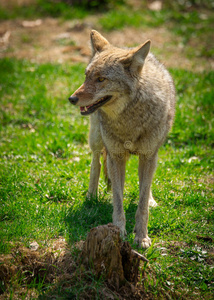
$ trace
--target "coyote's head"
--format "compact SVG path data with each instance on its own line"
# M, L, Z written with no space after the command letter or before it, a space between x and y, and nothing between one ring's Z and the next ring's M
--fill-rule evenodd
M148 41L142 45L132 49L123 49L112 46L103 36L93 29L91 33L92 58L85 72L86 77L84 82L69 98L69 100L72 104L80 106L80 111L82 115L88 115L100 108L104 110L107 109L115 109L115 101L118 102L116 107L121 110L127 98L134 95L130 95L136 91L136 86L139 81L140 76L145 60L150 48L150 41Z

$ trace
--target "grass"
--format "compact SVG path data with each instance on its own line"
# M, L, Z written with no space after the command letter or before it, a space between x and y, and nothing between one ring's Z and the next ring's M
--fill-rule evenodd
M213 1L209 0L205 1L164 1L163 8L159 11L153 11L148 9L146 1L142 1L140 8L129 5L123 1L106 1L102 7L98 1L91 1L92 7L89 9L84 3L78 6L69 4L63 1L43 0L36 0L33 4L22 6L13 6L13 10L9 5L4 7L0 5L0 20L15 19L30 19L41 18L50 16L56 18L61 18L62 20L70 20L83 19L90 15L94 15L94 26L100 28L105 31L120 30L126 27L142 28L142 30L153 27L163 27L167 25L167 29L180 38L179 47L182 47L186 55L190 58L195 57L204 57L208 59L214 57L213 28L214 22L213 5ZM29 43L31 38L27 36L23 36L23 43Z
M190 58L194 56L212 58L214 54L213 50L214 46L212 38L212 30L214 22L214 17L213 10L209 11L208 9L204 10L199 8L195 9L194 7L190 10L183 7L180 9L173 9L165 5L161 11L152 11L147 9L147 7L143 7L139 9L134 9L127 6L124 6L119 9L111 10L102 15L98 20L99 25L101 25L104 31L111 31L116 29L120 30L129 26L137 28L141 28L145 30L152 27L156 28L161 26L163 27L167 25L167 29L173 32L173 33L181 38L180 46L183 46L185 52ZM177 1L172 1L171 5Z
M71 66L47 64L39 64L13 59L1 59L0 64L1 129L0 156L0 227L0 251L8 254L18 241L28 247L31 242L35 240L44 248L50 240L62 236L71 244L85 238L91 227L111 222L112 208L110 195L106 191L103 176L100 182L100 197L91 201L85 200L89 179L91 156L87 141L89 119L80 115L78 109L70 106L67 100L68 96L80 85L83 79L85 66L81 64ZM212 207L213 199L213 113L212 109L214 72L194 73L183 70L171 70L177 89L177 107L175 123L172 131L159 153L159 163L153 184L153 192L159 206L150 210L149 231L154 243L153 248L146 255L151 257L150 264L153 272L148 271L147 279L144 283L145 289L158 298L166 292L183 298L194 297L211 298L213 285L212 246L206 237L213 239L213 224L214 216ZM134 215L137 207L138 197L137 157L132 157L128 163L126 175L126 182L124 200L127 222L128 241L133 242Z
M62 1L58 1L46 0L38 0L28 5L21 5L23 6L13 4L12 10L11 8L11 4L7 6L2 6L0 12L0 19L5 20L9 19L26 18L32 19L50 16L56 18L60 16L64 19L70 19L77 18L81 19L88 15L87 10L83 8L77 7L72 7L68 4Z
M85 198L89 181L91 155L87 140L88 136L89 119L80 115L78 109L70 105L67 98L83 82L85 65L81 64L70 65L44 64L32 63L26 60L5 58L0 60L0 212L0 253L6 257L10 253L18 253L17 245L28 247L35 240L44 251L50 245L50 241L65 238L72 249L73 260L77 261L78 251L74 246L76 242L85 239L89 230L97 225L106 224L112 221L112 210L111 195L107 193L103 175L101 176L99 198L89 201ZM150 209L149 232L154 244L146 251L142 251L150 261L149 267L146 263L143 268L144 275L140 282L152 299L212 299L214 290L213 269L214 213L213 209L214 123L213 103L214 95L213 85L214 79L214 71L197 73L179 69L170 70L175 82L177 94L176 116L174 126L165 143L160 149L158 166L153 182L153 195L160 206ZM198 56L213 57L212 34L213 15L211 10L171 9L166 7L158 12L151 12L142 8L137 11L124 6L119 10L112 9L101 13L96 22L106 31L132 26L141 28L163 26L167 22L169 29L181 37L187 56ZM24 273L18 273L8 288L4 286L2 275L0 271L0 294L7 289L11 300L16 296L16 289L24 289L20 298L27 298L29 289L34 289L35 295L31 297L45 299L56 295L65 299L91 296L94 300L108 297L117 299L117 295L108 290L104 295L104 282L102 278L96 278L91 270L82 276L81 266L67 282L54 286L45 280L44 271L27 283ZM35 6L16 8L12 10L1 10L0 19L41 17L49 15L66 19L82 18L89 13L81 8L69 9L66 3L57 3L53 6L50 1L40 1L40 7ZM127 222L127 240L133 245L134 218L138 202L138 194L137 157L132 156L127 165L124 204ZM31 43L31 37L23 35L22 43ZM65 44L64 40L58 42Z

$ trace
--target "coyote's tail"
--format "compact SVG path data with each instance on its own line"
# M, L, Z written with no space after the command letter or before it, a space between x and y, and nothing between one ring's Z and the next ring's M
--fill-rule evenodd
M104 146L103 153L103 157L104 167L103 172L104 170L104 175L105 181L107 185L107 191L110 191L111 189L111 183L110 179L108 175L107 166L107 151L105 147Z

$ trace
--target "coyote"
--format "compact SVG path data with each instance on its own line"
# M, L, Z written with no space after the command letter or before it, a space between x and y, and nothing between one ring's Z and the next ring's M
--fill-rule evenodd
M134 242L140 247L147 248L152 244L147 231L149 208L149 203L156 204L152 196L151 187L152 179L156 166L158 149L164 141L168 132L172 126L175 108L175 91L172 78L162 64L150 52L150 40L135 48L119 48L112 46L98 31L92 30L91 35L92 57L90 62L85 71L86 78L84 83L68 98L73 105L79 105L82 116L90 115L90 125L89 144L93 154L90 177L88 196L95 196L97 192L100 172L100 156L104 148L106 154L107 172L111 182L113 197L113 223L119 227L122 237L127 233L125 227L126 221L123 206L123 196L126 162L130 155L134 154L139 156L139 203L135 217L136 222L134 232L136 233Z

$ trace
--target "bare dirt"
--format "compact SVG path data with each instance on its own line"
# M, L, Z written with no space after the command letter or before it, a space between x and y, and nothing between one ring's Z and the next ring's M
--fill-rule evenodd
M146 299L152 299L149 294L145 293L143 285L139 283L139 272L140 260L145 259L142 255L132 249L128 242L121 242L119 233L119 229L111 224L93 228L90 232L85 242L81 241L74 245L75 249L78 250L78 254L74 254L71 247L61 237L55 240L50 241L48 246L44 247L39 246L36 242L31 243L28 248L18 244L13 248L10 254L6 255L0 255L0 280L2 284L0 287L0 300L7 299L11 299L10 286L13 286L13 299L37 299L40 294L39 290L34 287L42 282L47 285L51 284L50 289L46 291L42 299L58 299L59 295L59 290L61 295L67 291L80 283L81 287L78 291L78 299L96 299L96 290L93 285L93 277L99 278L102 273L102 278L106 279L99 292L100 299L131 299L135 300ZM93 261L93 268L89 262L91 258ZM142 277L147 276L142 272Z
M28 248L18 244L12 249L10 254L4 255L0 255L0 279L1 283L0 292L0 299L12 299L9 290L9 286L12 285L14 289L13 299L36 299L40 293L36 289L27 287L29 285L41 282L42 279L44 284L53 283L57 286L58 281L65 280L71 280L71 279L75 272L77 267L71 254L71 250L63 238L58 238L57 240L51 241L47 247L42 248L35 242L31 244Z
M201 57L194 56L194 49L190 59L185 55L184 46L181 41L181 37L176 36L165 27L152 28L145 30L128 27L119 31L103 32L97 24L97 16L87 17L84 21L71 20L73 21L62 21L58 19L48 18L40 20L35 20L31 22L23 20L16 20L2 21L0 24L0 57L15 57L19 59L28 59L34 62L71 63L82 62L87 63L90 57L90 45L89 40L91 28L99 31L113 44L120 47L129 46L134 46L142 43L149 39L152 41L152 50L156 55L167 67L180 68L197 71L209 70L214 67L214 60Z

